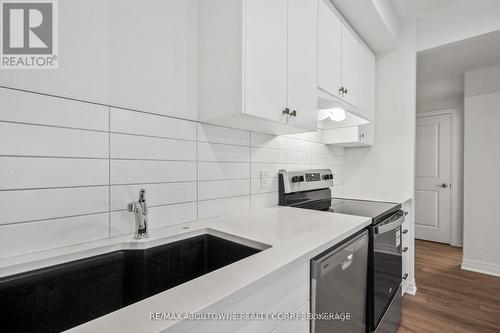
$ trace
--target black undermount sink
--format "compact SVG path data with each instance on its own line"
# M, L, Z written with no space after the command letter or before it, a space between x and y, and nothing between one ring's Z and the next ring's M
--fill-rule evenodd
M244 245L208 234L205 234L143 250L128 250L118 251L20 274L0 279L0 321L2 325L2 332L57 332L71 328L119 309L257 253L261 250Z

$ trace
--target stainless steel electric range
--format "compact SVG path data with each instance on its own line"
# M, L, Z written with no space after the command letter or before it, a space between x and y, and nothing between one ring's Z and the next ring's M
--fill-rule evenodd
M406 216L398 203L357 200L342 198L332 198L331 189L333 185L333 175L330 169L317 169L313 170L294 171L279 170L279 204L285 206L324 211L343 214L371 217L372 222L368 229L368 249L366 299L364 319L365 325L361 328L357 325L356 331L363 332L391 333L396 332L400 322L402 313L401 293L402 267L401 226ZM331 331L332 327L322 326L312 322L311 330L316 333ZM346 332L354 332L354 328L346 326ZM335 327L336 331L343 332L342 327ZM331 302L339 302L332 296ZM334 295L331 291L321 291L315 290L315 292L329 292ZM315 295L311 295L313 306Z

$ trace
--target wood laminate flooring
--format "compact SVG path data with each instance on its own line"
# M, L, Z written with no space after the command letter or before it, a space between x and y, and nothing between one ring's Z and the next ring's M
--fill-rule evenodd
M417 296L405 295L403 303L403 316L398 333L413 332L417 333L434 332L500 332L500 277L496 277L478 273L461 270L462 249L442 244L425 241L415 240L415 273L417 288Z

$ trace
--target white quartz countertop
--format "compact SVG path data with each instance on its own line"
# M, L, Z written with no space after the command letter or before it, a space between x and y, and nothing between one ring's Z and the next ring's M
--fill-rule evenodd
M290 271L370 224L371 218L286 207L271 207L248 212L203 220L150 231L151 237L147 240L133 240L131 235L93 242L0 260L0 277L122 249L147 248L206 233L263 249L261 252L116 311L74 328L72 332L182 332L194 326L197 322L187 321L150 321L150 313L163 312L179 313L212 312L221 311L229 305L261 288L277 277Z

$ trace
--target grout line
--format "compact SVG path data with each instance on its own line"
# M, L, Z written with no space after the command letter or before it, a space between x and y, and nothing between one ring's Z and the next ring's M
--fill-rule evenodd
M37 222L43 222L57 220L72 218L78 217L82 217L94 215L109 214L109 211L101 211L99 212L84 213L82 214L70 215L62 216L37 219L23 221L4 223L5 224L0 224L0 228L3 226L14 225L30 223Z
M199 218L199 175L198 177L199 171L199 144L198 137L199 135L198 130L199 126L197 125L195 130L196 144L196 176L195 174L196 182L195 188L196 192L196 220L200 219Z
M91 188L106 187L109 185L107 184L102 184L98 185L84 185L64 186L45 187L25 188L18 188L4 189L0 189L0 193L2 192L23 191L29 191L44 190L65 189L72 189L87 188Z
M4 154L0 154L0 157L19 158L37 158L64 159L77 159L98 160L107 160L110 158L106 157L88 157L68 156L61 156L41 155L20 155Z
M112 198L111 193L111 140L111 109L112 108L108 107L108 238L111 238L111 203Z
M5 123L10 124L21 125L30 126L43 127L50 128L65 129L77 131L82 131L100 133L108 133L108 131L106 130L99 130L95 129L83 128L74 127L57 125L47 124L32 123L16 121L0 120L0 123Z

